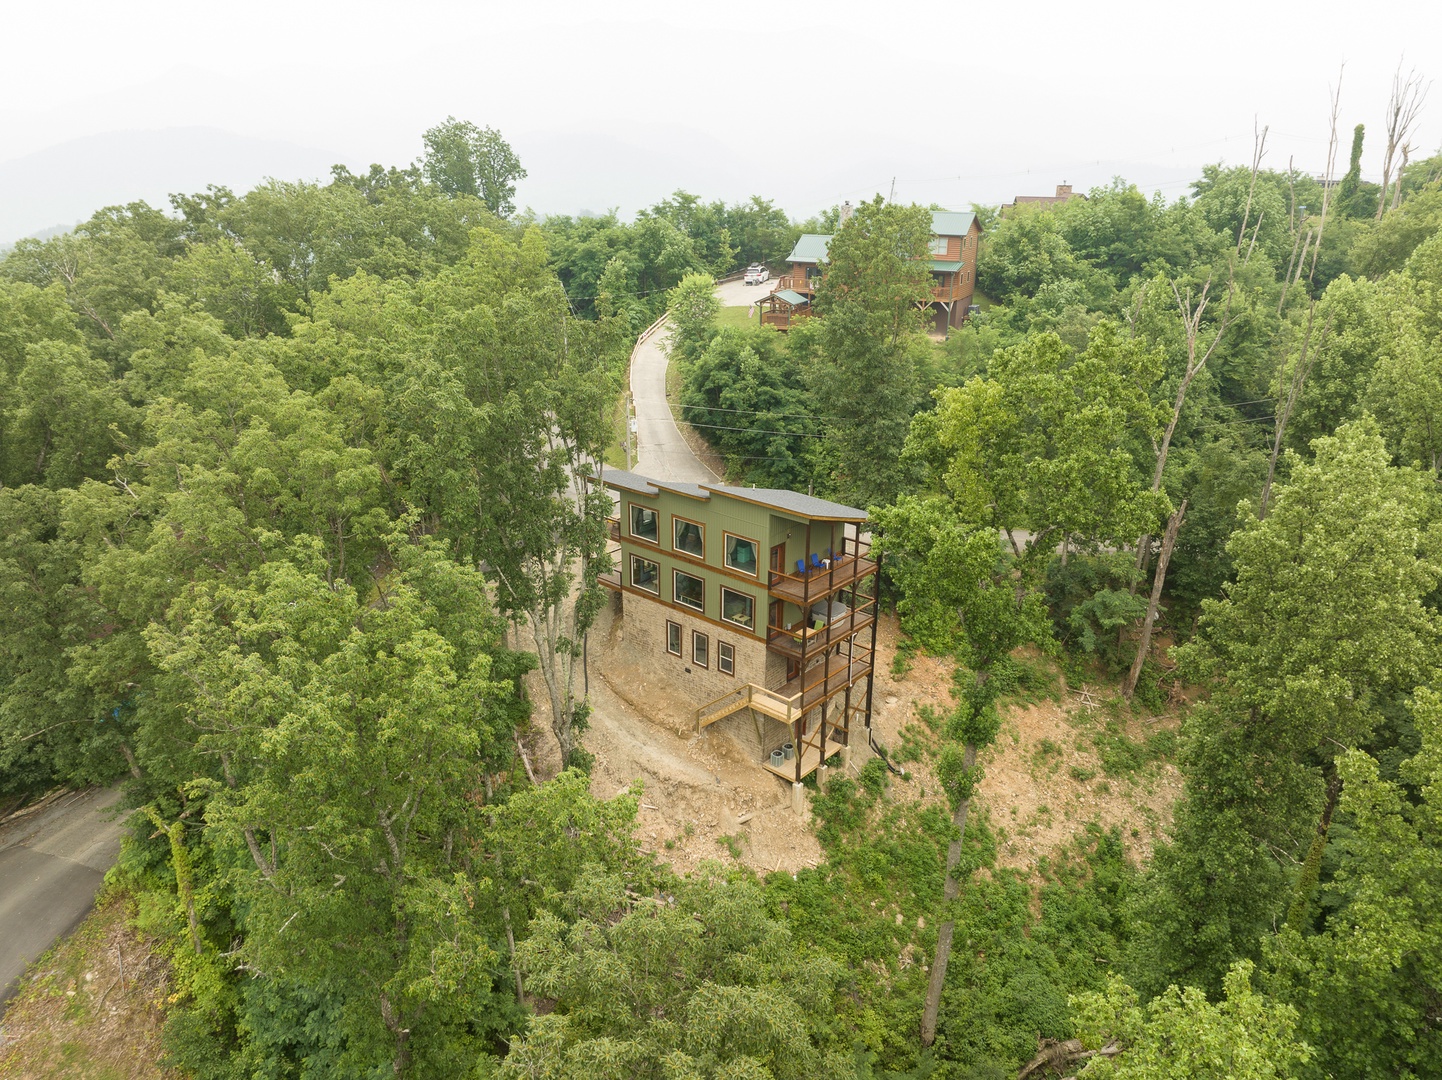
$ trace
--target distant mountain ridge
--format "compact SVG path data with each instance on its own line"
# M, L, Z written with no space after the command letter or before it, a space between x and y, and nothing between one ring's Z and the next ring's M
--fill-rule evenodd
M21 157L0 162L0 245L8 246L20 238L69 228L54 223L83 221L101 207L141 200L164 209L170 193L201 191L210 183L245 191L269 176L291 179L328 179L331 164L351 157L341 152L275 140L257 139L210 127L180 127L163 129L108 132L67 141Z

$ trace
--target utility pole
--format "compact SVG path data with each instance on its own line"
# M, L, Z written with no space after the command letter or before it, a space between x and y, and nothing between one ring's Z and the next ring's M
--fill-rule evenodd
M624 436L625 449L626 453L627 471L632 471L633 465L633 437L637 430L638 424L634 412L634 401L629 390L626 396L627 427Z

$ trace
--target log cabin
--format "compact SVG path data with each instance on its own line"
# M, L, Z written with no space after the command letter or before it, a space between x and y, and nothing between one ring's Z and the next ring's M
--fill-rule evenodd
M975 288L975 278L981 226L972 212L932 211L932 239L928 255L932 279L930 297L920 303L928 309L935 331L942 334L961 325L969 313ZM816 290L823 276L827 250L832 236L828 234L802 234L788 257L790 271L778 279L775 291L761 301L761 323L788 330L798 319L810 316Z

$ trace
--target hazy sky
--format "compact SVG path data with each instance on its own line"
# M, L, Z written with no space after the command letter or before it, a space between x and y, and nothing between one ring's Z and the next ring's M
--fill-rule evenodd
M1254 116L1272 127L1267 165L1322 170L1326 151L1328 87L1344 60L1342 169L1352 124L1368 124L1366 172L1379 170L1382 115L1398 58L1429 76L1442 76L1442 4L1225 2L1204 4L1034 2L1025 4L568 2L319 4L298 0L212 5L174 0L73 0L65 5L5 0L0 16L0 240L23 219L41 228L79 199L72 220L107 202L198 186L196 174L243 188L268 172L319 177L327 162L405 164L420 152L420 131L451 114L502 130L531 170L517 201L541 211L634 210L678 187L729 200L760 192L799 214L896 187L897 197L957 206L1049 191L1060 180L1085 187L1120 171L1146 188L1179 195L1203 162L1249 158ZM1416 141L1427 154L1442 144L1442 88L1427 106ZM237 138L230 156L216 153L216 141Z

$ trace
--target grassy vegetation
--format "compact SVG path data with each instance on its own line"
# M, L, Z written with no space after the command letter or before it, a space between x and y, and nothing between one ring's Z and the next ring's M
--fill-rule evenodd
M59 942L33 965L4 1014L5 1043L0 1048L0 1076L43 1080L159 1080L176 1075L156 1064L162 1056L160 1035L169 983L169 966L129 924L134 908L128 896L114 893L102 897L97 908L73 934Z
M717 322L720 327L734 327L743 329L749 326L759 325L759 313L748 317L748 307L741 307L722 307L718 315ZM758 292L758 298L765 294Z
M625 468L627 464L625 441L628 435L627 425L628 421L628 413L626 404L627 396L624 390L618 397L612 408L611 419L611 437L605 449L603 459L606 465L616 468Z
M974 808L963 853L963 894L957 905L957 941L942 1018L943 1057L973 1063L961 1076L1008 1076L1035 1052L1037 1037L1064 1038L1072 1035L1067 994L1099 985L1107 968L1120 960L1124 941L1116 912L1135 875L1125 858L1119 834L1085 825L1077 840L1032 877L995 867L997 837L983 809ZM798 938L815 942L856 969L858 980L887 990L857 998L848 1017L882 1069L912 1069L922 1064L911 1036L919 1015L932 953L945 850L953 831L945 806L919 803L914 783L891 778L880 760L871 760L857 779L835 778L811 800L827 861L813 870L768 876L765 887L772 914L788 921Z

